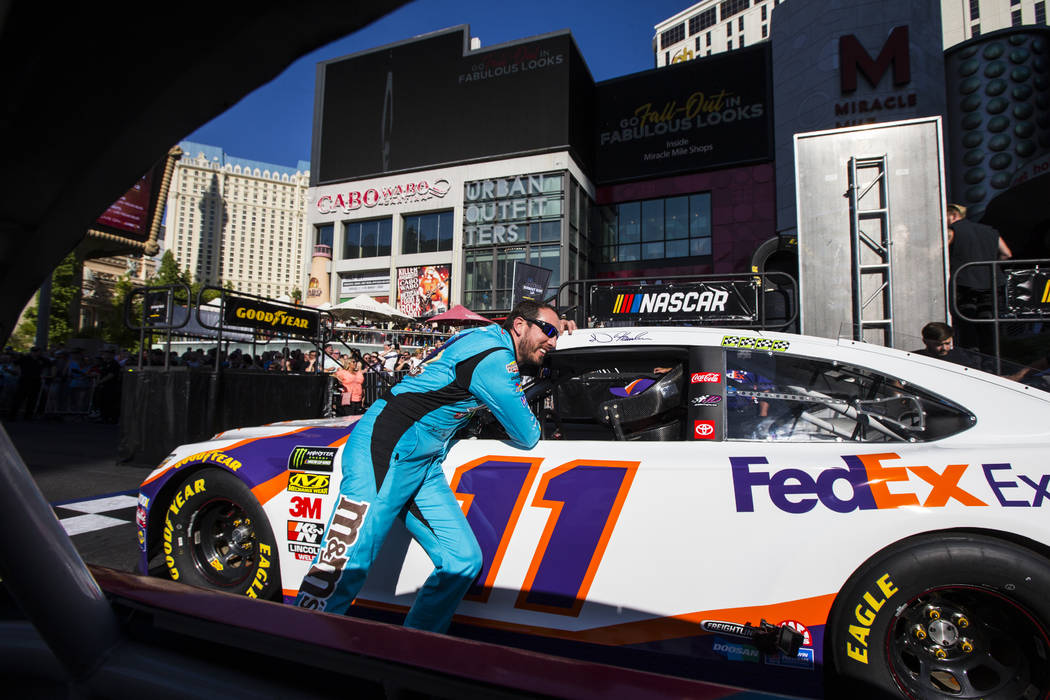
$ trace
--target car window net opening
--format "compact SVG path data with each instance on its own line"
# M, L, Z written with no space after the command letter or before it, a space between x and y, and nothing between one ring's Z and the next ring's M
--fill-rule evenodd
M726 354L726 409L727 439L788 441L923 442L944 438L962 431L974 424L973 416L960 407L909 383L865 369L831 361L746 350L728 350Z
M667 441L684 439L686 418L684 382L687 358L684 350L659 350L650 347L647 352L569 354L552 357L552 392L537 410L545 439Z

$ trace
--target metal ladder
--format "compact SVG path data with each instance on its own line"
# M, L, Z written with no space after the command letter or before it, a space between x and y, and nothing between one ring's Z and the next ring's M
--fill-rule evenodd
M853 340L864 340L865 329L881 329L883 333L882 343L889 348L893 346L891 243L887 165L887 155L879 156L851 157L849 161L849 186L847 194L849 200L850 222ZM860 176L871 172L871 181L863 186ZM871 229L873 223L880 232L870 236L863 228Z

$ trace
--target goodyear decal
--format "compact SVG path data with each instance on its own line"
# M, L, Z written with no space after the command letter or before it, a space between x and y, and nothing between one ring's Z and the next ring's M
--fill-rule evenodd
M176 492L165 514L163 533L163 547L165 562L171 578L176 581L180 580L181 575L174 558L176 544L175 539L175 527L171 518L177 515L191 497L206 491L205 479L200 478L186 484L181 490Z
M899 590L890 578L890 574L886 573L879 578L871 588L863 593L853 609L854 614L848 629L850 634L845 640L847 656L863 664L868 664L869 635L879 611Z
M329 493L330 480L332 478L328 475L316 474L305 472L290 472L287 490L290 492L297 492L324 495Z
M190 464L207 462L221 465L227 467L232 471L236 471L242 466L241 462L226 454L220 451L209 451L194 454L184 458L175 463L171 466L171 470L174 471L182 467Z
M721 347L765 351L782 352L788 350L790 346L790 341L736 336L723 336L721 343Z
M778 469L768 467L769 461L764 457L730 457L736 512L754 512L756 500L768 500L777 508L787 513L802 514L819 507L839 513L848 513L858 510L892 509L904 506L932 508L949 506L988 507L996 502L1003 507L1042 507L1050 503L1050 473L1035 478L1016 473L1010 463L950 464L941 468L925 465L899 464L900 457L896 452L859 455L842 455L843 465L821 469L816 473L798 468ZM979 472L984 479L975 481L983 487L977 490L971 480L965 489L961 484L967 472Z
M323 446L305 446L299 445L294 448L289 455L287 466L288 470L306 470L332 472L335 458L339 448Z

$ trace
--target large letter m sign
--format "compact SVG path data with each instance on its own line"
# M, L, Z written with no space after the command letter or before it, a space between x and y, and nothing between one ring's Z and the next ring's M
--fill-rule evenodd
M890 33L877 58L873 60L854 35L841 36L839 42L839 56L841 88L842 92L854 92L857 88L857 72L861 72L874 89L892 62L893 68L893 83L898 86L910 82L910 71L908 26L896 26Z

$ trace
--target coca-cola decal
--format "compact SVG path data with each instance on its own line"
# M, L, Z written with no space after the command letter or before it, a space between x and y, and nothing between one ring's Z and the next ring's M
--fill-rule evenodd
M721 374L717 372L700 372L691 374L691 384L706 383L721 383Z

